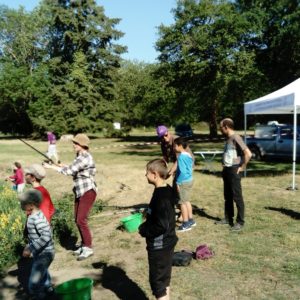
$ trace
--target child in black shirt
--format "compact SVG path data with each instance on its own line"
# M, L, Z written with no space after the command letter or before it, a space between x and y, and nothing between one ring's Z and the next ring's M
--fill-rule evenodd
M155 187L146 216L146 220L139 228L139 233L146 238L149 268L149 279L153 295L158 299L169 299L171 272L174 249L178 239L175 232L175 197L174 190L164 182L168 175L167 163L161 159L154 159L147 164L146 169L146 176L149 183L154 185Z

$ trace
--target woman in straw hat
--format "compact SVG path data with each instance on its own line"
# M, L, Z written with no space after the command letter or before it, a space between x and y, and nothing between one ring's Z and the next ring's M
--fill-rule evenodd
M91 233L87 221L89 213L96 198L96 194L97 190L94 176L96 172L96 168L92 157L88 150L90 141L87 135L83 134L78 134L72 139L74 150L76 153L76 157L71 165L67 166L61 166L46 164L44 164L45 167L53 169L64 175L69 175L73 177L75 198L75 207L74 211L75 215L75 221L81 236L81 246L75 251L73 253L78 256L77 260L84 260L93 254Z

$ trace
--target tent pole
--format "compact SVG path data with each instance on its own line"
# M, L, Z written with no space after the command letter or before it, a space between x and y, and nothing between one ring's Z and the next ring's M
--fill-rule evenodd
M244 141L247 146L247 115L245 111L245 108L244 111ZM244 177L248 176L247 175L247 167L246 165L244 172Z
M296 189L295 182L296 164L296 155L297 137L297 110L296 101L294 101L294 121L293 140L293 167L292 186L292 190L294 190ZM294 96L295 98L295 95Z

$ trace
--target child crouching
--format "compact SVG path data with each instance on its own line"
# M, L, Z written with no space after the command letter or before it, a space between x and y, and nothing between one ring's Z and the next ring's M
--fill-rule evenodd
M146 176L149 184L153 184L155 187L146 216L146 221L140 225L139 230L140 235L146 238L149 268L149 279L153 295L158 299L169 299L172 264L174 249L178 239L175 232L175 198L174 189L165 183L168 173L167 165L165 161L161 159L154 159L147 164L146 169Z
M39 208L42 200L42 195L40 191L36 190L30 190L19 196L21 207L26 213L28 217L27 222L28 236L29 242L23 250L23 257L33 257L32 267L29 279L28 288L30 296L34 299L44 299L54 293L48 269L54 258L54 245L50 225L42 212Z

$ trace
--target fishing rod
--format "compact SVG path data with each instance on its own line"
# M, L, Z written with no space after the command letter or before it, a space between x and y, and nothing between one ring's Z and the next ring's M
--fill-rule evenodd
M23 140L24 139L19 138L20 142L21 141L28 146L41 155L48 160L46 161L48 162L55 165L60 166L57 164L50 158L45 154L40 151L28 143Z
M144 209L148 208L148 205L146 204L141 204L125 206L111 205L107 205L103 204L105 205L101 205L100 204L101 208L105 208L119 210L126 210L130 209L138 211L144 210Z

